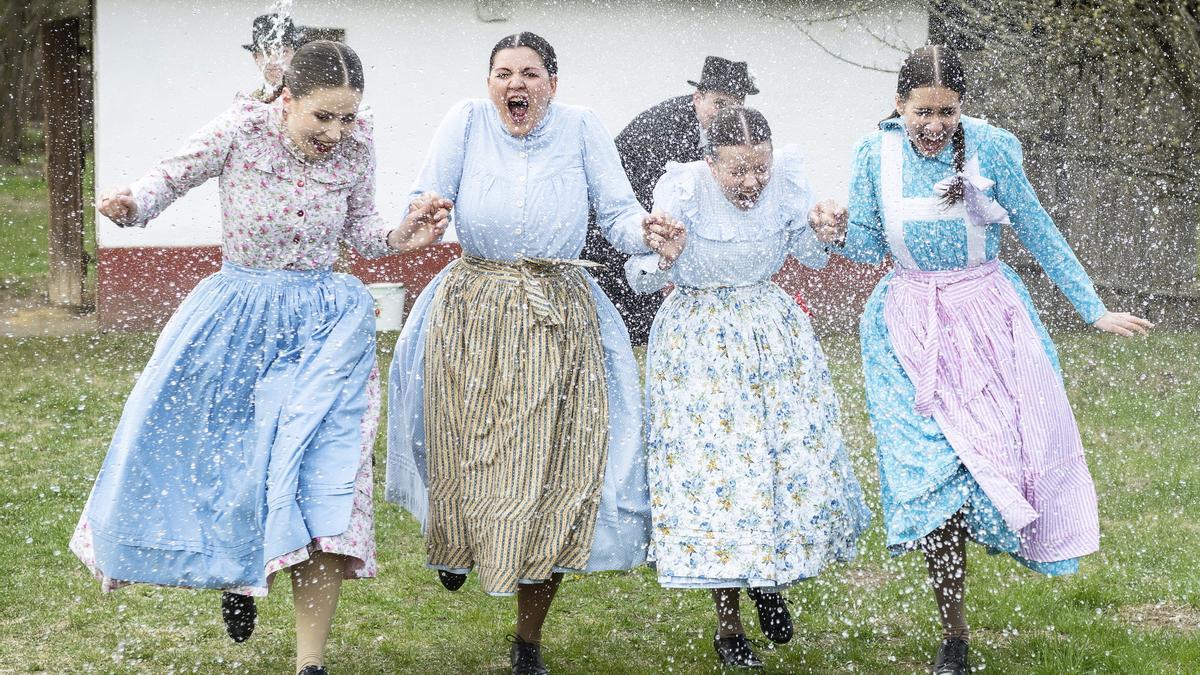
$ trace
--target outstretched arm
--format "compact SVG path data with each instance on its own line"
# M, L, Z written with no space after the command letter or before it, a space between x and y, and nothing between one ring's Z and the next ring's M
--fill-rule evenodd
M1084 320L1101 330L1121 335L1146 334L1153 324L1129 313L1116 313L1108 311L1096 292L1091 280L1062 235L1040 203L1023 169L1023 154L1019 141L1010 133L1002 131L995 142L999 158L998 164L997 199L1009 214L1013 229L1021 242L1031 253L1051 279L1067 297Z
M118 225L143 227L176 200L191 189L220 174L231 150L238 126L250 115L255 113L255 104L240 101L192 135L178 151L158 163L153 169L130 185L104 193L97 202L98 211Z

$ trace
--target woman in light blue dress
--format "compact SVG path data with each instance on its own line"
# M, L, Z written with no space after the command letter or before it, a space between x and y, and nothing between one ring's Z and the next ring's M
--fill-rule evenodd
M449 590L456 590L474 568L485 593L517 596L517 628L510 656L514 673L546 673L540 647L542 625L563 571L627 570L644 562L650 524L641 425L639 374L621 316L577 259L585 240L590 206L608 240L625 253L646 253L642 224L649 217L636 201L610 136L590 109L553 102L558 81L555 51L544 39L527 32L503 38L490 55L487 98L456 103L438 128L430 152L412 190L412 200L441 199L453 204L455 227L465 255L441 272L419 296L400 336L391 367L386 499L402 505L423 523L429 562Z
M1131 315L1108 312L1076 257L1037 199L1023 171L1021 145L1011 133L961 114L966 85L961 63L954 51L933 45L913 52L900 70L894 115L858 144L851 182L849 229L840 253L859 262L878 263L890 254L896 268L881 280L864 309L860 329L867 396L879 461L882 507L888 547L895 553L919 548L925 553L943 628L943 640L934 665L934 673L968 673L965 603L965 540L972 539L994 552L1006 552L1031 569L1053 575L1076 572L1079 557L1098 548L1098 520L1094 489L1063 385L1055 349L1017 273L998 261L1002 225L1008 225L1087 322L1102 330L1124 335L1145 332L1151 324Z
M647 448L653 521L652 550L660 584L667 588L710 589L719 617L714 647L725 666L762 667L744 634L737 602L742 588L756 604L763 632L775 643L788 643L794 631L781 589L818 574L832 562L850 559L870 518L840 433L838 403L824 355L802 307L770 280L789 254L810 268L824 267L828 255L808 221L834 209L828 202L817 208L797 147L774 149L766 119L755 109L736 107L720 110L709 127L705 161L669 164L654 193L654 210L676 217L686 229L684 249L670 266L656 253L632 258L626 267L632 287L642 292L657 292L669 281L675 288L656 315L650 334L646 365Z

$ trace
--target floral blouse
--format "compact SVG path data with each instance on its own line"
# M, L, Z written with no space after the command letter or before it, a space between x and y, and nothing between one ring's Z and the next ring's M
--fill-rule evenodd
M137 226L144 226L184 193L213 177L219 177L224 258L247 267L267 269L313 269L332 265L338 257L340 241L345 240L365 257L376 257L390 253L386 238L389 229L377 211L375 200L375 157L370 119L360 114L350 134L326 159L308 161L282 131L282 108L239 97L233 106L188 139L184 146L130 186L137 205Z

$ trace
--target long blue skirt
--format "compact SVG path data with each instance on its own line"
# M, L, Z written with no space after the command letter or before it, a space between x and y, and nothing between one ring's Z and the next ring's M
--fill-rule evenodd
M82 518L92 531L95 572L115 580L197 588L266 587L265 562L308 545L313 538L340 535L349 526L362 441L360 423L367 406L367 384L374 365L374 301L356 278L323 270L301 271L250 269L226 261L222 269L198 284L165 327L128 400Z

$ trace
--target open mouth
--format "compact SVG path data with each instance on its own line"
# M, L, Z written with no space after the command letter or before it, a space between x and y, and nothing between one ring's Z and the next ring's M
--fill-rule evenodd
M917 137L916 142L920 150L925 154L934 154L941 150L944 146L949 135L945 134L930 135L922 134Z
M508 98L506 102L507 108L511 118L517 125L524 124L528 118L529 110L529 103L528 96L523 94L516 94Z
M760 192L741 192L736 195L734 200L736 205L744 209L752 208L757 202L759 197Z

